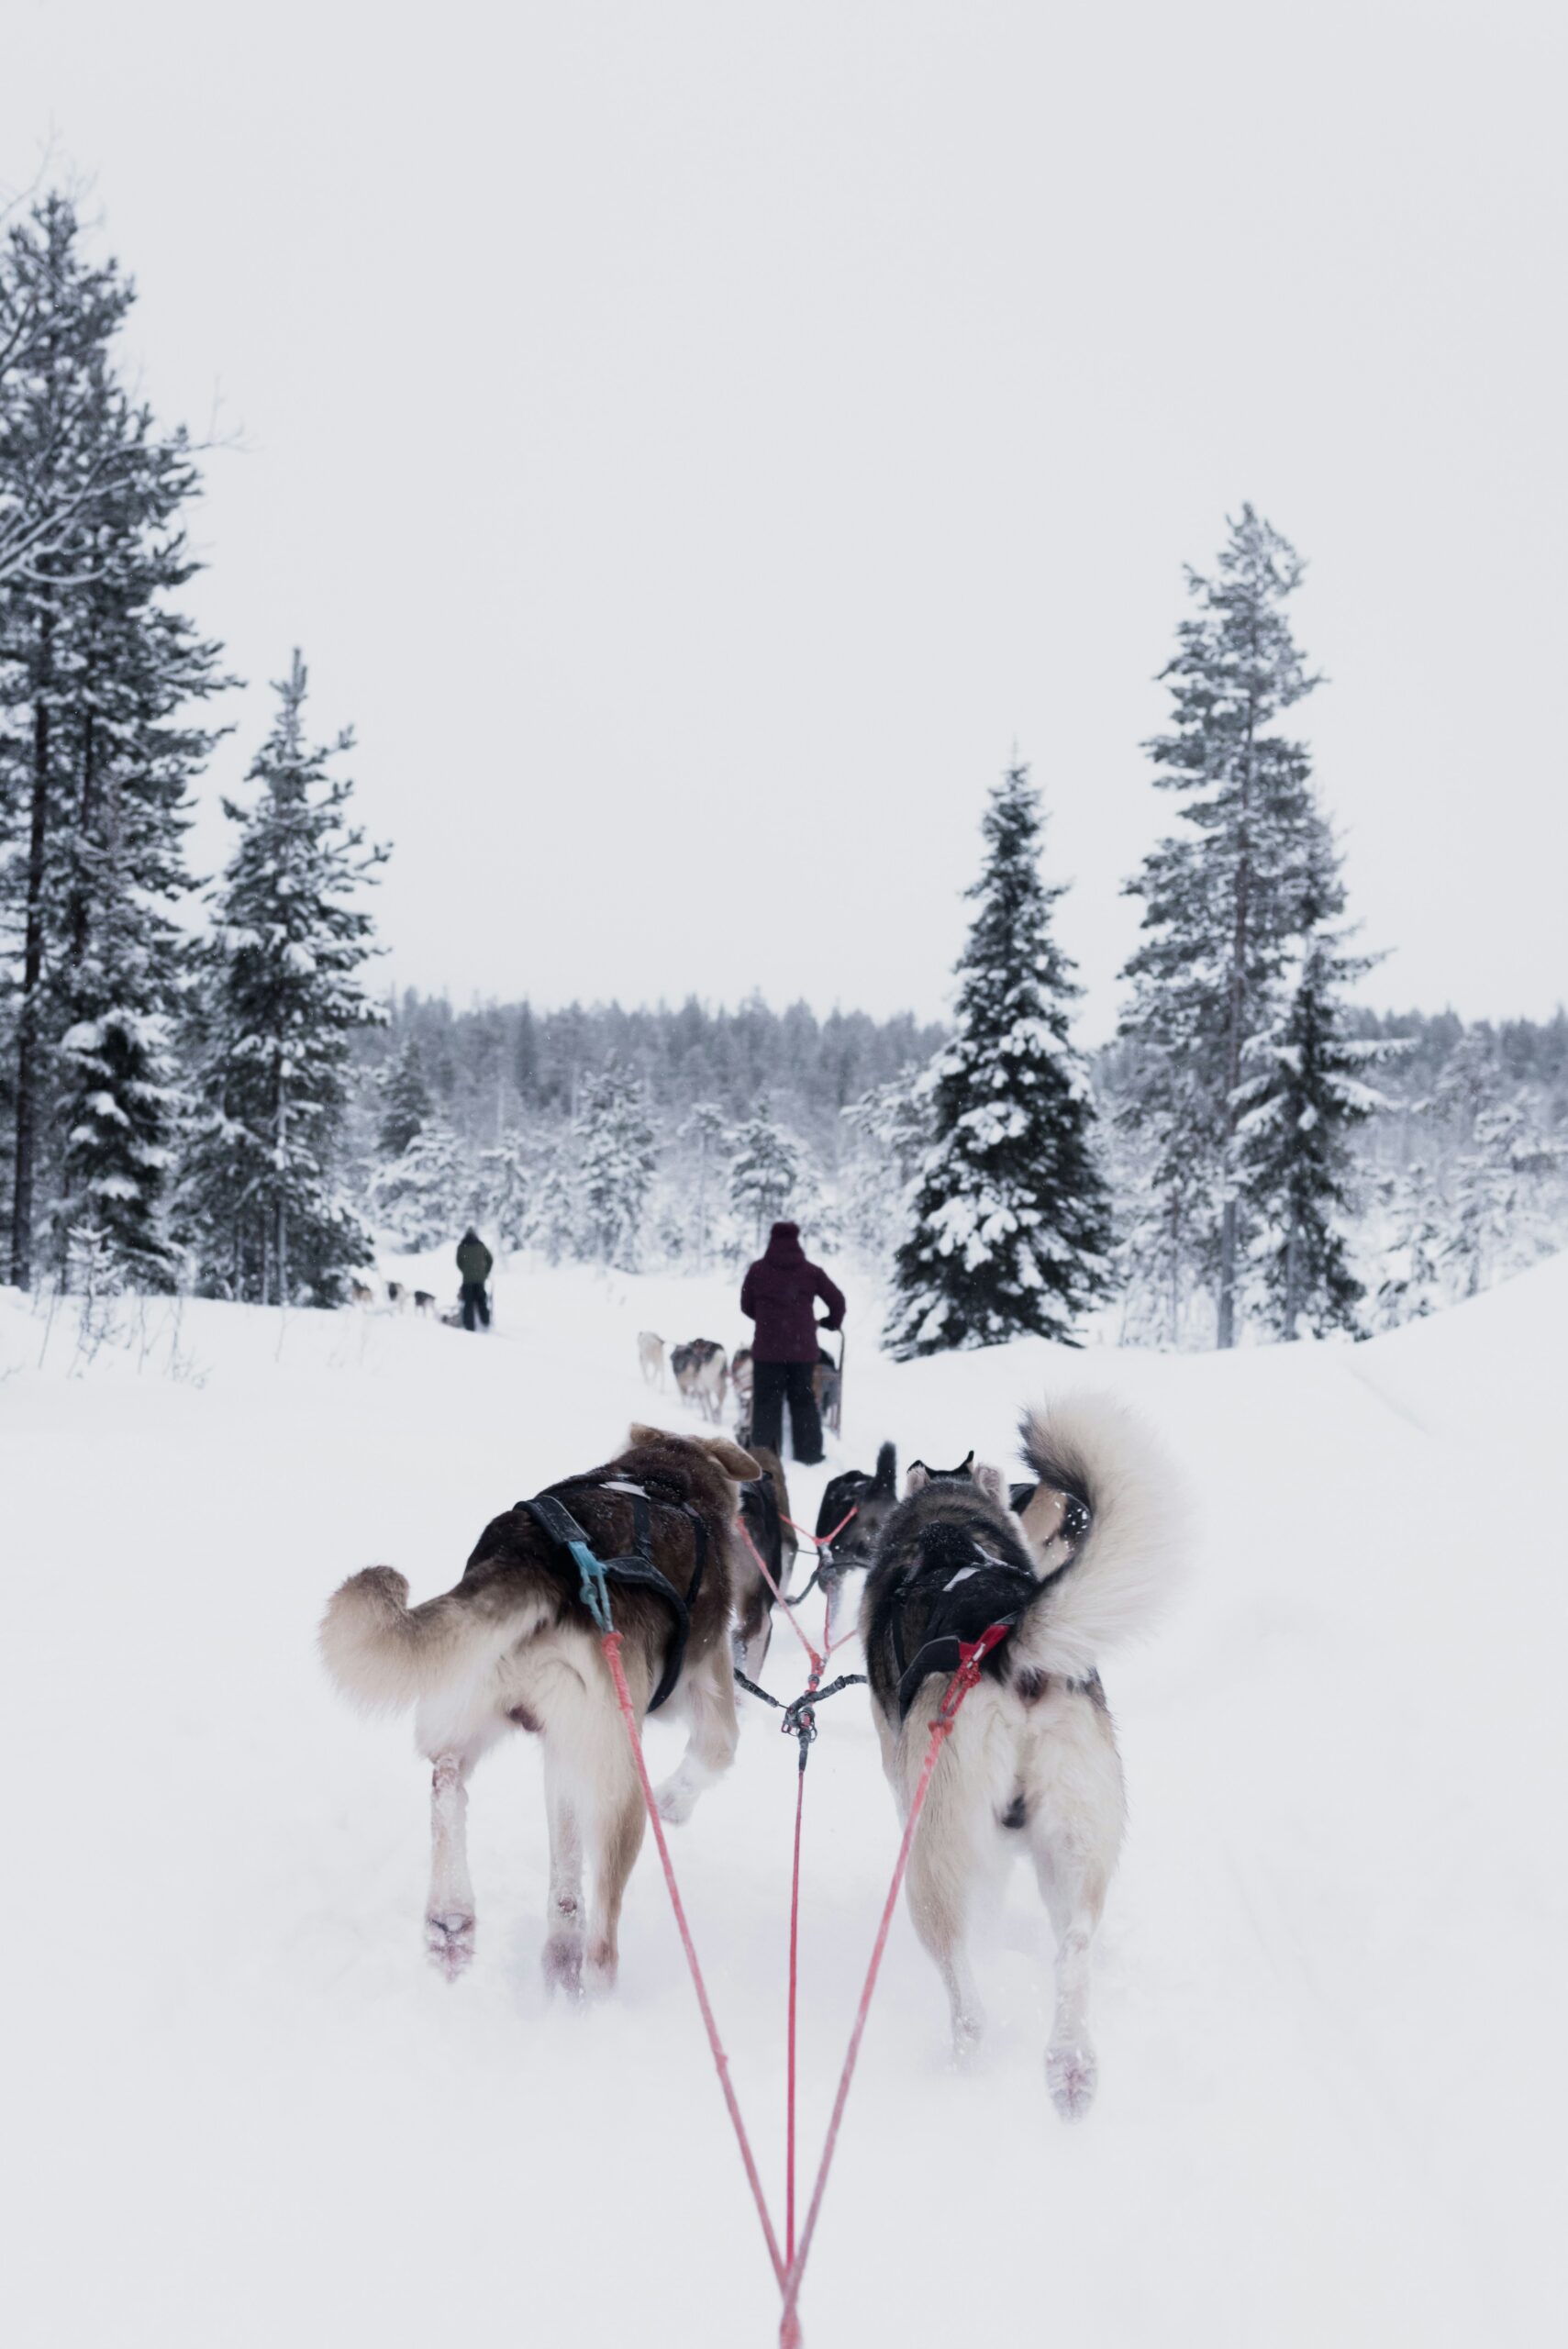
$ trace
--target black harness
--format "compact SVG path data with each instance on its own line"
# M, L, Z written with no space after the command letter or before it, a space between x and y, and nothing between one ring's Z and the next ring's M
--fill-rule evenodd
M633 1518L632 1550L608 1560L598 1560L584 1531L562 1502L550 1492L517 1503L515 1508L528 1512L551 1539L569 1553L585 1551L606 1581L651 1590L668 1605L674 1622L662 1676L648 1709L658 1709L673 1691L682 1671L690 1627L690 1617L700 1592L706 1561L708 1531L701 1513L689 1501L660 1499L628 1479L606 1478L590 1489L617 1493L630 1499ZM651 1507L676 1509L689 1520L694 1532L695 1557L691 1581L684 1598L652 1560Z
M899 1676L898 1699L901 1719L906 1718L924 1680L931 1675L957 1672L966 1649L990 1626L1001 1623L1009 1632L1046 1586L1031 1572L987 1552L976 1537L970 1535L963 1553L950 1545L945 1558L922 1562L902 1576L892 1596L888 1628ZM922 1644L912 1659L906 1655L903 1614L917 1586L937 1584L928 1607Z

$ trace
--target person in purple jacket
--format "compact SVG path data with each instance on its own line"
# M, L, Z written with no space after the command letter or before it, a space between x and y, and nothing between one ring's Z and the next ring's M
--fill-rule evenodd
M806 1260L795 1222L774 1222L766 1250L746 1273L740 1301L742 1313L755 1321L753 1347L754 1382L751 1434L753 1442L781 1453L784 1405L788 1397L795 1461L814 1465L823 1458L821 1426L813 1388L813 1374L818 1360L818 1328L839 1330L846 1310L844 1297L821 1268ZM823 1323L817 1322L813 1301L819 1299L828 1308Z

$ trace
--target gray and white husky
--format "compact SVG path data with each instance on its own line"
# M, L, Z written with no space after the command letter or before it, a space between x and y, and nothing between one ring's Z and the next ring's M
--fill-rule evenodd
M575 1994L613 1985L618 1962L618 1922L625 1888L643 1837L644 1802L610 1672L572 1557L522 1505L490 1521L453 1589L410 1608L406 1577L387 1565L364 1568L332 1595L320 1632L321 1653L339 1689L367 1709L414 1708L417 1746L432 1765L432 1872L426 1917L427 1950L441 1972L455 1980L474 1955L476 1909L466 1854L467 1784L477 1763L501 1738L519 1731L539 1736L550 1838L549 1932L542 1956L547 1982ZM760 1475L758 1463L723 1436L683 1437L634 1424L627 1447L605 1466L550 1487L603 1559L623 1559L635 1543L638 1507L649 1512L648 1560L684 1603L690 1620L681 1645L668 1601L645 1585L617 1584L612 1600L626 1680L638 1724L679 1657L669 1709L689 1727L687 1753L656 1794L662 1818L678 1824L733 1758L738 1736L729 1638L735 1581L739 1485ZM584 1860L591 1864L591 1900L584 1902Z
M978 2043L984 2021L966 1945L973 1909L1018 1855L1028 1852L1056 1936L1056 2009L1046 2061L1050 2093L1063 2118L1080 2118L1094 2098L1097 2067L1087 2022L1091 1949L1122 1841L1126 1800L1117 1740L1097 1669L1101 1653L1143 1627L1165 1595L1180 1557L1179 1506L1170 1473L1130 1416L1110 1399L1085 1397L1025 1415L1022 1447L1035 1484L1015 1514L1001 1471L982 1465L942 1478L916 1464L883 1531L863 1598L862 1626L883 1762L902 1816L906 1816L929 1744L935 1704L958 1660L958 1641L972 1642L992 1622L1016 1612L1016 1627L989 1656L940 1753L912 1849L906 1887L912 1919L948 1989L955 2051L962 2058Z

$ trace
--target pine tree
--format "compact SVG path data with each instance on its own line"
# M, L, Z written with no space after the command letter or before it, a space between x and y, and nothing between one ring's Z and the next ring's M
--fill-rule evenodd
M410 1032L381 1079L382 1111L376 1146L383 1157L395 1160L403 1156L434 1112L417 1037Z
M469 1159L458 1136L441 1121L432 1121L418 1129L401 1156L378 1169L370 1185L370 1207L378 1223L405 1249L417 1252L432 1249L457 1236L474 1215Z
M86 264L70 204L51 196L11 229L0 262L0 569L7 573L0 615L0 903L17 941L16 1016L7 1040L12 1119L11 1277L32 1278L40 1188L55 1186L55 1239L63 1260L68 1225L84 1216L131 1280L167 1281L171 1259L159 1228L172 1103L161 1041L175 1003L179 955L168 909L189 887L183 850L189 785L209 753L212 733L181 722L183 706L217 690L217 655L165 602L195 571L177 525L180 509L198 486L186 436L158 434L146 408L133 408L114 375L113 345L134 295L115 269Z
M638 1240L657 1163L655 1135L646 1114L640 1085L633 1075L613 1062L581 1080L577 1124L580 1150L580 1194L587 1238L599 1263L635 1270Z
M692 1197L693 1247L698 1273L706 1271L709 1241L710 1198L715 1162L727 1144L728 1124L717 1104L698 1100L677 1130L677 1139L689 1146L695 1159L695 1181Z
M1388 1178L1382 1187L1390 1230L1381 1259L1381 1275L1372 1312L1375 1327L1383 1331L1428 1315L1444 1301L1442 1262L1444 1238L1440 1195L1429 1165L1417 1160L1401 1173Z
M797 1141L775 1122L768 1101L763 1097L752 1117L740 1126L731 1138L731 1158L728 1180L729 1203L743 1231L750 1230L752 1247L761 1247L765 1225L784 1216L794 1203L802 1177L803 1153Z
M524 1244L529 1223L530 1178L523 1138L516 1130L506 1131L498 1143L481 1152L470 1220L491 1227L504 1250L512 1251Z
M1284 609L1304 567L1285 540L1245 505L1211 578L1187 574L1197 612L1178 626L1178 651L1162 673L1173 696L1173 730L1149 742L1158 786L1182 795L1184 831L1160 842L1127 890L1144 900L1144 941L1125 967L1136 992L1122 1032L1146 1047L1151 1069L1162 1071L1136 1114L1155 1130L1173 1183L1204 1186L1210 1203L1194 1243L1215 1281L1218 1344L1235 1342L1242 1241L1236 1131L1247 1046L1273 1016L1275 981L1298 920L1301 863L1316 823L1306 747L1273 730L1277 718L1320 682L1307 672Z
M540 1252L552 1267L578 1252L582 1241L575 1134L569 1126L557 1128L542 1146L535 1184L528 1202L526 1229L528 1243Z
M1079 990L1051 930L1051 911L1067 885L1046 885L1040 870L1042 817L1026 766L1015 765L995 789L981 828L987 850L981 874L967 893L979 907L961 963L956 1036L926 1077L933 1132L915 1186L912 1228L898 1251L886 1342L901 1357L993 1344L1027 1333L1073 1343L1081 1315L1109 1291L1109 1197L1092 1143L1095 1115L1084 1067L1069 1037L1069 1009Z
M1304 870L1295 977L1277 1019L1248 1042L1237 1100L1236 1162L1258 1239L1254 1255L1278 1336L1294 1341L1304 1316L1318 1336L1335 1329L1359 1334L1363 1286L1352 1268L1349 1220L1353 1204L1354 1173L1349 1136L1385 1103L1363 1080L1399 1048L1389 1041L1350 1038L1340 990L1374 965L1376 956L1347 954L1331 925L1343 909L1344 889L1328 829L1320 823Z
M241 831L217 896L217 931L204 956L203 1009L196 1033L205 1114L195 1132L185 1189L208 1284L233 1297L263 1303L339 1302L347 1273L370 1255L369 1239L340 1197L338 1172L347 1097L350 1033L378 1019L359 975L373 952L370 918L356 900L386 851L369 847L346 813L352 785L328 774L328 760L352 747L347 732L332 746L312 746L303 729L307 673L296 651L272 731L249 773L260 794L249 809L226 799L225 811Z

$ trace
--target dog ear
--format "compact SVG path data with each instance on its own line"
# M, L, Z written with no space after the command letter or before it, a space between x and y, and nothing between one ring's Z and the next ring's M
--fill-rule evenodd
M929 1481L929 1475L923 1462L917 1461L911 1464L906 1474L905 1487L906 1497L921 1491Z
M727 1437L708 1436L695 1439L700 1445L731 1478L743 1483L755 1481L762 1473L760 1464L750 1454Z
M987 1498L1005 1511L1010 1511L1009 1490L999 1468L986 1464L981 1464L972 1467L972 1480L976 1487ZM973 1452L969 1457L973 1463Z
M628 1430L628 1447L635 1448L666 1443L674 1439L667 1431L640 1423L633 1423Z
M883 1443L879 1449L874 1475L872 1483L874 1489L896 1493L896 1446L890 1441Z

